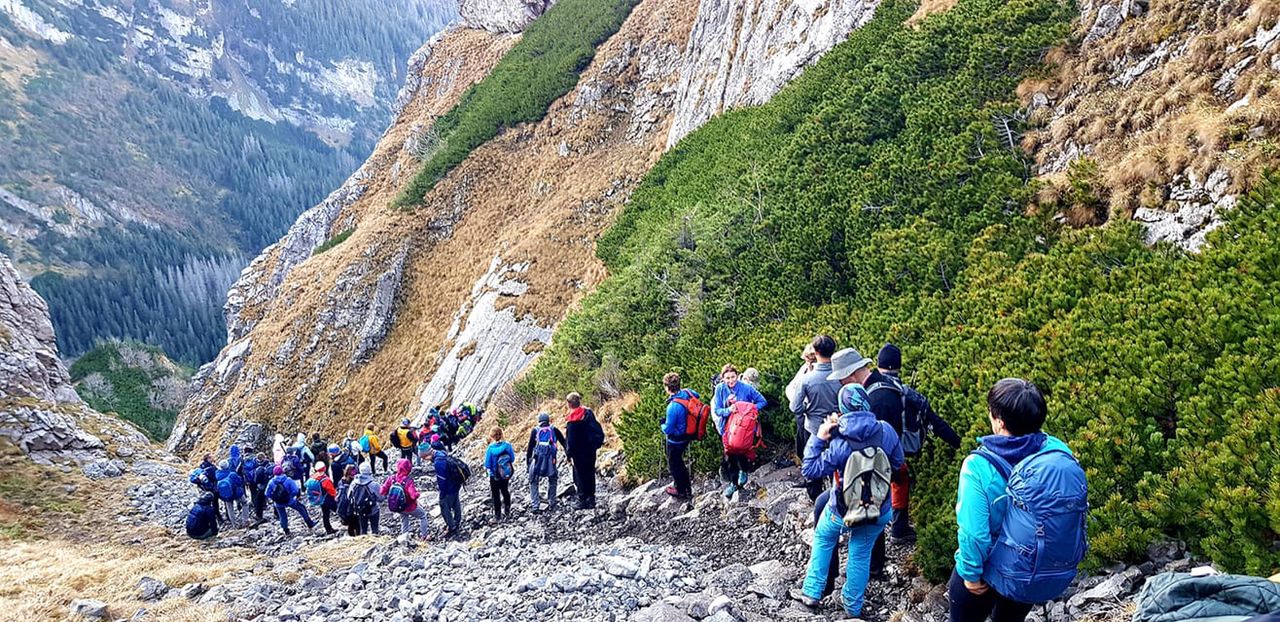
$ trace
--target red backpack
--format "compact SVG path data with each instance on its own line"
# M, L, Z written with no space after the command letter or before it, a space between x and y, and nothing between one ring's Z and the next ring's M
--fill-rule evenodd
M747 401L736 401L733 406L733 410L728 419L722 439L726 455L746 456L754 459L755 450L759 445L758 423L759 413L754 403Z
M686 428L682 440L701 440L706 437L707 424L711 414L711 407L690 393L688 398L672 398L672 401L681 405L687 410Z

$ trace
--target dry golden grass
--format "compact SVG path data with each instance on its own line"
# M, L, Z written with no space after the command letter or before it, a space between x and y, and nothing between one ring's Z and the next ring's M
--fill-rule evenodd
M906 20L906 24L913 25L921 21L930 15L943 12L948 10L955 6L957 0L922 0L916 11Z

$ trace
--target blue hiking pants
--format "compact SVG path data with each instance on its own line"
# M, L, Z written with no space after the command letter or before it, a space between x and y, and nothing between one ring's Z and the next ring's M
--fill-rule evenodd
M834 502L829 504L816 524L811 555L803 588L804 594L816 600L821 600L830 573L839 572L838 568L832 568L832 557L841 536L845 534L849 536L846 573L846 580L842 589L842 598L845 611L853 617L858 617L863 609L865 589L869 579L871 554L876 539L892 519L892 509L882 515L877 523L849 528L844 526L843 519L837 514Z
M292 499L289 504L276 504L275 509L282 529L286 534L290 533L288 522L287 509L291 508L297 511L302 517L308 528L313 528L315 523L301 502L296 499Z

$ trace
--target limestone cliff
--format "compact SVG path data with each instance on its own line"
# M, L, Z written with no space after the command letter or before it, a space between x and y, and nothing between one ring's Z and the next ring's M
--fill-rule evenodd
M535 359L570 306L605 276L594 254L594 241L669 144L676 122L686 133L726 107L762 102L871 15L875 2L797 3L643 0L615 35L603 43L573 90L550 106L544 120L510 129L476 150L428 194L422 207L407 213L389 206L416 169L421 145L431 137L433 120L450 109L469 85L482 78L521 35L514 32L551 2L469 0L460 6L465 23L441 34L414 57L414 70L401 100L402 110L367 163L327 200L303 215L284 238L255 260L232 289L227 300L228 347L194 379L193 396L180 416L168 447L179 452L239 441L252 443L262 432L314 430L335 434L371 421L380 428L439 404L487 400ZM737 39L747 43L712 68L707 55ZM349 230L349 239L312 256L325 241Z

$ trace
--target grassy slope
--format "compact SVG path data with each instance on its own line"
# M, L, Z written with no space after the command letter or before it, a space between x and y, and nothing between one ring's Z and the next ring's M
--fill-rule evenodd
M596 389L603 370L620 361L622 384L641 391L641 403L619 426L634 473L655 473L662 465L655 419L663 403L657 380L666 369L680 369L697 389L724 361L761 368L766 395L778 402L803 344L818 330L872 353L887 338L905 346L908 367L939 410L969 439L985 431L984 391L1002 376L1029 376L1050 394L1049 430L1069 441L1091 476L1093 562L1135 557L1162 534L1182 537L1228 568L1260 573L1280 562L1272 543L1280 532L1280 485L1270 473L1280 462L1274 445L1280 406L1274 379L1280 376L1280 257L1275 196L1251 196L1201 256L1190 257L1168 247L1146 248L1134 224L1075 232L1061 232L1046 218L1023 215L1036 190L1023 154L1002 143L994 123L1013 112L1018 81L1037 76L1044 53L1066 35L1069 13L1055 2L963 0L952 10L905 29L899 25L916 7L907 2L886 1L875 18L764 107L725 115L688 137L655 168L597 250L612 274L561 326L552 345L521 388L530 394ZM932 579L944 576L954 544L954 487L959 459L936 449L913 464L920 478L914 515L922 530L917 561ZM715 440L693 451L702 469L715 465Z

